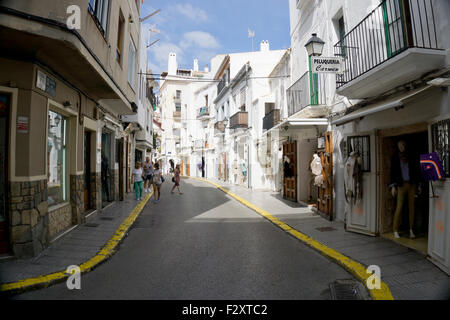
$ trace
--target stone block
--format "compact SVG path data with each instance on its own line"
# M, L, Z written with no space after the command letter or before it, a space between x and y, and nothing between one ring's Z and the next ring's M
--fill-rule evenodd
M19 211L13 211L11 217L12 215L12 217L11 221L13 226L16 226L21 224L21 215Z
M23 225L30 225L31 223L31 210L26 210L22 211L22 218L21 220Z
M45 216L47 214L48 210L48 202L46 201L44 201L39 204L38 204L37 208L39 213L41 216Z
M16 226L12 227L12 231L11 238L13 244L24 243L26 243L32 241L32 237L31 226L27 225L19 225L21 226Z
M21 190L20 183L11 183L10 189L11 191L11 197L16 197L20 196Z
M37 223L39 216L39 214L37 210L35 209L33 209L30 214L30 219L31 227L34 227Z
M23 197L11 197L11 203L14 203L12 204L16 203L16 204L24 202L23 201Z

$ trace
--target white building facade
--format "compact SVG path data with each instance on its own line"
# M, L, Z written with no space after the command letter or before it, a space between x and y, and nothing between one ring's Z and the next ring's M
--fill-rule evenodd
M301 173L302 164L301 155L310 150L321 153L326 192L317 187L317 208L326 218L344 221L348 231L392 239L424 253L445 272L450 273L450 213L448 207L450 188L445 180L429 183L421 173L410 183L415 189L413 222L409 223L407 205L401 206L400 195L393 196L392 187L401 188L395 182L394 175L399 142L404 141L407 146L407 155L410 167L419 167L420 156L436 151L443 165L445 177L449 175L449 156L448 139L450 119L449 74L450 38L446 32L450 24L444 12L450 12L450 3L446 1L416 1L404 0L364 1L358 0L314 1L290 0L292 68L293 84L288 91L288 110L301 111L293 116L300 119L328 119L326 124L314 126L316 130L303 129L302 137L292 134L288 139L297 149L296 195L298 200L304 200L305 180ZM343 73L338 75L305 73L310 68L305 45L313 32L325 42L321 57L337 57L343 59ZM344 182L346 165L352 153L357 157L360 179L357 196L352 196ZM400 240L393 237L394 219L397 207L404 210L399 230ZM416 239L401 240L410 236L411 229ZM305 98L309 106L303 108ZM302 76L307 80L302 86ZM307 91L306 95L295 93Z

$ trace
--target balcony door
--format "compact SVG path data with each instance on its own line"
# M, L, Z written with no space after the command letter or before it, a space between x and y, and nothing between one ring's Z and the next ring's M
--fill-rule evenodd
M387 53L388 59L394 56L402 51L406 48L405 25L405 6L403 0L387 0L383 2L383 13L385 33Z

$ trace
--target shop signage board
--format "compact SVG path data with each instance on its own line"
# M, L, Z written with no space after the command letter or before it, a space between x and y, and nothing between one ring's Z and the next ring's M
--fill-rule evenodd
M344 68L343 67L343 58L339 57L323 57L317 56L319 57L312 57L311 60L311 71L314 73L332 73L339 74L343 73Z
M56 96L56 81L53 79L49 77L44 73L38 70L37 73L36 83L36 87L40 89L50 95L54 97Z
M29 122L29 118L27 117L23 117L19 116L17 122L17 133L28 133Z

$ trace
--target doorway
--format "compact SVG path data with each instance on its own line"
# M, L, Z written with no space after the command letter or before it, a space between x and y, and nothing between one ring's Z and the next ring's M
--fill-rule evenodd
M102 207L105 207L108 203L112 201L111 198L111 133L107 132L102 132L101 159L101 169L102 191Z
M331 221L333 218L333 190L334 186L333 177L333 151L332 132L327 132L323 134L321 146L319 146L317 154L320 157L323 170L323 184L318 187L317 208L319 214L323 217Z
M283 197L288 200L292 201L297 202L297 141L283 143Z
M404 203L401 214L401 221L399 229L400 239L396 239L393 234L394 215L397 208L397 198L393 197L391 190L388 186L392 183L391 168L393 164L392 160L398 151L398 141L406 141L408 156L419 164L420 155L428 153L428 131L421 131L421 132L398 135L385 137L381 139L382 157L380 164L381 168L380 190L381 194L380 201L380 215L379 219L380 227L380 234L384 237L410 248L426 254L428 245L429 202L429 185L423 181L421 184L421 192L415 194L414 205L414 224L413 231L415 235L415 239L409 239L409 209L408 201L404 201Z
M8 190L7 192L8 180L7 176L8 168L8 140L10 99L10 96L2 93L0 95L0 254L4 254L8 252L9 248L8 243L9 243L8 238Z
M91 192L91 139L92 135L90 131L85 131L84 136L84 206L85 212L92 208L90 196Z

